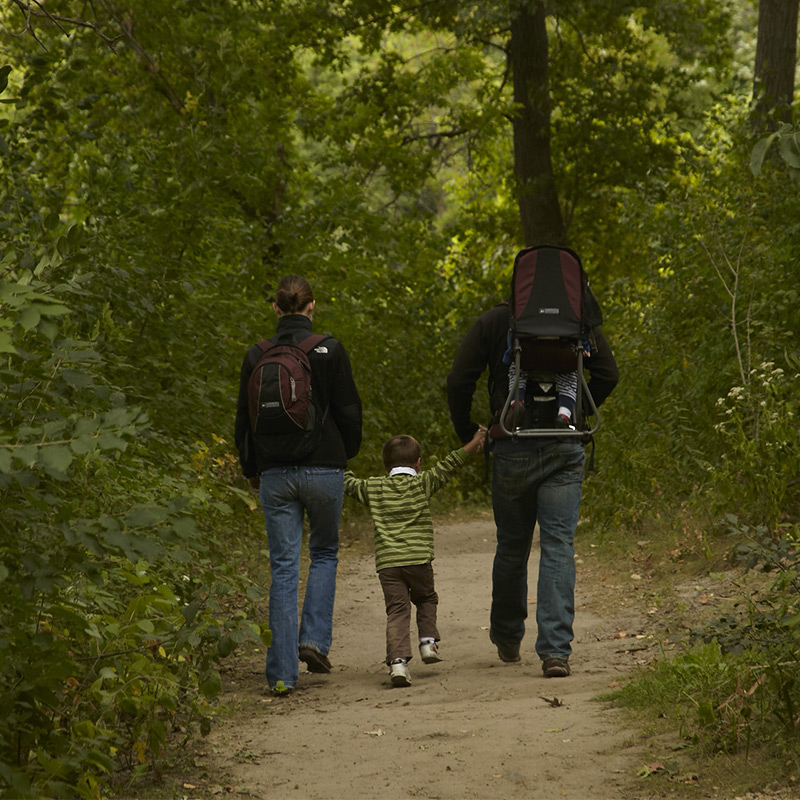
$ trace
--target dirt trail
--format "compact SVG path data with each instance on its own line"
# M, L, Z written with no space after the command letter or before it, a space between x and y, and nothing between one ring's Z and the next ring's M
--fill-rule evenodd
M262 653L231 668L222 701L237 707L237 713L222 718L202 747L196 762L205 776L186 782L204 796L220 794L236 798L300 798L311 800L425 798L567 798L571 800L613 800L648 796L636 774L644 761L622 713L595 699L629 674L646 643L647 608L638 607L629 618L603 613L610 590L595 576L590 553L578 553L577 617L571 678L544 680L535 651L535 600L531 599L529 622L520 664L502 664L488 638L491 564L494 550L494 528L489 518L437 527L435 571L438 592L442 663L426 666L416 657L411 663L412 687L391 688L384 664L384 616L381 593L371 556L353 555L343 550L338 582L331 675L301 674L297 692L289 698L271 699L263 675ZM535 546L530 565L530 588L534 591L538 557Z

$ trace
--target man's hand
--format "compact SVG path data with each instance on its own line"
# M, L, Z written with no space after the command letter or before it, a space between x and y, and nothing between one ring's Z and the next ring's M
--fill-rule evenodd
M250 487L253 491L258 492L260 487L260 476L257 475L252 477L247 478L247 481Z

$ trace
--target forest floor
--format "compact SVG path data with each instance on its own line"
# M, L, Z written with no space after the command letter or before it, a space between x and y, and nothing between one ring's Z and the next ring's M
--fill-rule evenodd
M410 663L412 686L392 688L384 662L384 609L372 557L365 546L342 547L337 593L330 675L301 674L296 692L286 698L271 698L263 674L263 651L231 660L223 676L223 712L210 735L196 743L192 764L177 779L172 796L188 798L230 797L317 800L398 798L619 800L674 796L698 798L761 797L756 794L737 795L717 786L719 776L702 774L681 750L678 734L643 733L628 714L601 698L660 653L666 630L697 620L697 614L739 592L725 573L690 579L660 595L647 589L647 574L604 568L592 545L581 545L580 527L576 539L577 584L575 637L570 678L544 679L535 651L535 597L529 598L530 616L520 664L502 663L488 637L491 567L494 550L494 528L489 513L475 519L437 525L435 566L443 662L425 666L417 657ZM535 587L539 549L535 542L530 561L530 587Z

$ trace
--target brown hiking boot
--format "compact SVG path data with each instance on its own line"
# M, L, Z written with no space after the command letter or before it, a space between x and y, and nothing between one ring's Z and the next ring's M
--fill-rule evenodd
M304 647L299 650L299 660L306 663L308 671L312 673L323 674L327 674L331 672L332 665L326 656L309 647Z

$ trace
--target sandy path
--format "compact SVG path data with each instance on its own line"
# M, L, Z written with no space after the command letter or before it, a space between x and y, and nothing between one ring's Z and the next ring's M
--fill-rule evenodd
M636 774L644 759L631 744L637 737L626 730L623 715L597 699L630 670L638 653L633 635L643 628L646 609L637 609L632 618L603 618L602 599L607 590L593 575L590 554L579 553L576 632L571 678L545 680L534 652L534 600L520 664L502 664L489 640L487 632L494 530L490 519L438 527L436 570L443 663L424 666L417 657L411 663L412 687L391 688L384 664L384 616L381 593L371 557L341 554L331 675L301 674L298 690L291 698L273 699L267 694L261 657L236 664L228 675L223 701L240 709L229 717L223 717L201 747L197 763L206 775L191 782L200 789L233 797L333 799L394 798L568 798L576 800L600 800L648 796ZM530 563L531 587L535 585L538 557L534 552ZM629 633L624 641L615 637L620 629Z

